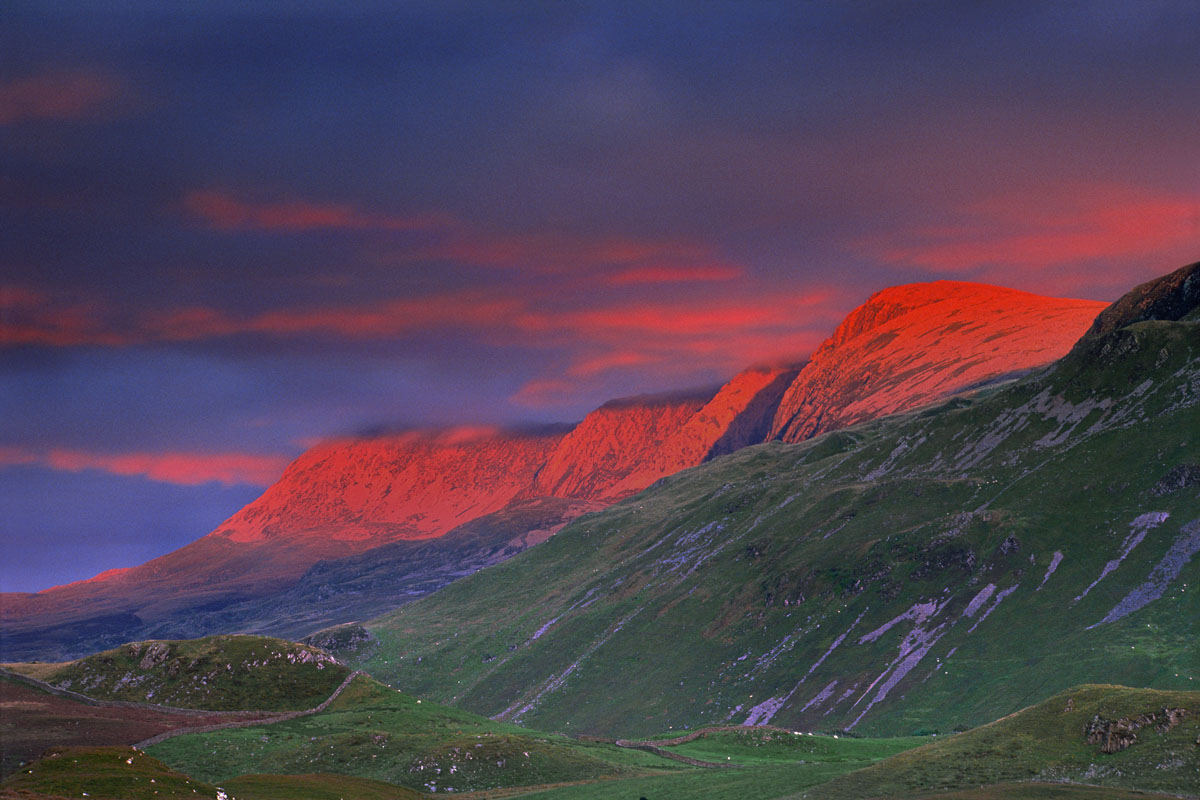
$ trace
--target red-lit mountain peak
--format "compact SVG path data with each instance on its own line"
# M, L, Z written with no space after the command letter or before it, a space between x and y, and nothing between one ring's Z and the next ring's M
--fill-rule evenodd
M1066 353L1106 304L1101 302L1044 297L1016 290L968 282L939 281L893 287L879 292L845 318L834 334L821 345L785 394L776 413L770 437L796 442L845 425L918 406L997 377L1045 365Z
M259 498L218 528L214 535L225 536L236 542L264 541L284 537L291 539L316 538L345 541L350 551L393 540L436 537L469 520L498 510L528 488L537 472L564 434L560 431L536 434L514 434L492 429L461 429L433 432L413 432L373 438L340 440L311 448L290 465L282 477Z
M531 490L531 496L550 496L613 501L644 488L662 473L647 478L648 464L655 460L662 445L678 432L713 396L713 391L691 394L634 397L610 402L587 415L561 442L548 459Z

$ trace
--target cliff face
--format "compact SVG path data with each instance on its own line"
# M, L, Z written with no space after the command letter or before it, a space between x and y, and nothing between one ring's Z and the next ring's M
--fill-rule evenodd
M848 316L829 339L822 344L785 393L774 418L769 437L794 443L840 427L921 405L989 380L1045 365L1067 353L1106 304L1100 302L1052 298L980 284L942 281L900 286L880 291Z

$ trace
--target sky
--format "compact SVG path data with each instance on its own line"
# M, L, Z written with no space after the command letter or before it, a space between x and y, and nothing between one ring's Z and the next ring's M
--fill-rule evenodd
M70 2L6 0L0 31L0 589L29 592L141 562L206 534L276 479L289 460L320 439L370 431L465 424L512 425L574 421L610 397L715 384L754 363L802 359L872 292L899 283L945 279L981 281L1057 296L1112 300L1135 284L1200 259L1200 6L1191 0L1063 2L328 2Z

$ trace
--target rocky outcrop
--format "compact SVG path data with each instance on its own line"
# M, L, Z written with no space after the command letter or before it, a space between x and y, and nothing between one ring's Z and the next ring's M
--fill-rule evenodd
M1153 725L1160 734L1168 732L1188 716L1188 710L1184 708L1164 708L1157 712L1150 712L1133 717L1110 720L1096 714L1085 726L1084 735L1088 745L1100 745L1101 753L1112 754L1126 749L1137 742L1137 731L1144 727Z
M1186 488L1200 485L1200 464L1190 463L1178 464L1161 478L1151 490L1151 494L1157 497L1163 497Z
M1066 353L1105 305L1094 301L1051 298L994 286L948 281L898 286L878 292L845 319L832 336L821 345L782 397L769 437L795 442L862 421L916 407L983 383L1046 365Z
M1195 262L1166 275L1139 285L1102 311L1080 340L1082 344L1138 322L1156 320L1175 321L1182 320L1195 312L1200 305L1200 262Z

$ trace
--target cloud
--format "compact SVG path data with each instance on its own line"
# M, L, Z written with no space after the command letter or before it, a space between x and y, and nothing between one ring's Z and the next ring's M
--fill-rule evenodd
M130 342L129 337L112 329L106 320L103 305L96 301L84 303L55 303L47 292L28 286L12 284L0 286L0 348L27 345L61 347L88 345L121 346Z
M565 374L572 376L589 376L616 369L640 366L660 361L658 357L649 353L636 351L619 351L585 358L570 365Z
M572 359L553 373L540 375L525 383L508 401L516 405L535 408L567 407L596 392L615 372L649 385L703 379L704 374L721 380L754 363L785 363L794 361L815 349L836 323L830 308L836 290L830 289L760 301L754 299L719 301L708 300L697 304L644 303L636 306L614 306L578 311L525 313L517 320L530 336L544 342L559 342L575 351Z
M785 297L728 301L718 300L703 300L694 304L670 302L623 304L597 308L565 311L529 311L516 321L520 327L531 332L557 332L586 336L601 336L632 333L684 337L718 335L729 336L748 331L781 328L793 328L803 321L797 316L800 310L819 308L830 300L833 294L832 290L814 290L807 293Z
M61 471L76 472L87 470L97 470L123 476L142 476L157 482L191 486L215 482L229 486L240 485L268 486L277 480L290 459L283 456L233 452L213 453L183 452L153 452L107 453L58 448L35 450L23 447L0 446L0 466L35 465Z
M745 272L743 268L731 265L714 265L695 266L655 266L633 267L622 270L610 276L609 283L615 286L667 283L712 282L731 281L743 276Z
M1200 195L1154 193L1131 186L1073 186L1045 192L992 198L969 209L965 221L873 238L861 243L862 248L891 263L951 273L965 272L985 267L1043 268L1169 252L1182 245L1200 244Z
M198 190L188 193L183 200L183 207L187 213L215 229L225 231L245 230L279 232L303 232L317 230L352 230L413 231L433 229L451 224L449 218L438 215L399 216L365 211L351 205L315 203L306 201L282 201L260 202L244 200L228 192L219 190Z
M50 72L0 83L0 125L10 125L33 120L76 120L96 117L121 94L121 84L108 75L81 70L67 70Z
M569 405L578 399L584 390L577 381L573 381L562 378L547 377L534 379L527 382L514 394L509 399L510 403L522 407L543 409Z
M387 338L413 331L448 327L473 328L497 326L512 318L523 307L521 301L492 296L476 291L446 293L423 297L403 298L355 306L272 310L244 317L236 317L214 308L198 307L180 309L154 315L146 320L144 334L149 339L176 341L198 340L242 334L255 334L276 337L285 337L309 334L325 334L347 339Z
M0 286L0 346L14 347L24 345L56 347L95 346L124 346L161 342L203 341L238 335L253 335L277 339L310 335L327 336L343 340L382 339L417 331L449 328L466 329L493 328L509 326L525 308L524 301L470 290L352 305L277 309L239 316L215 307L201 306L146 312L118 323L116 311L98 301L84 304L57 303L39 289Z

